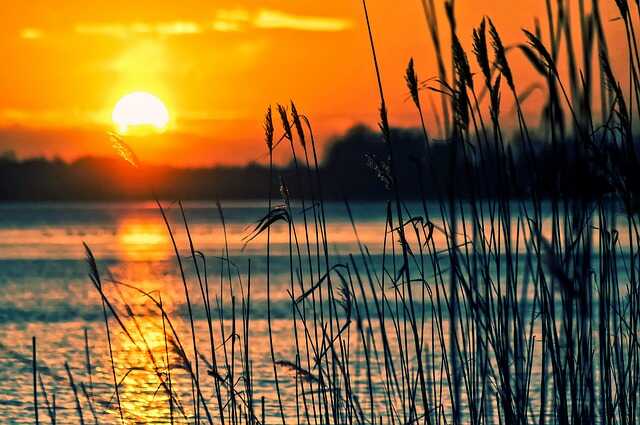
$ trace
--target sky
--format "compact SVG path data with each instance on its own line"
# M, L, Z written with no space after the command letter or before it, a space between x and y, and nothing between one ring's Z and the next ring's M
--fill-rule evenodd
M129 138L129 143L143 161L179 166L238 164L264 160L263 119L266 106L295 101L299 109L310 118L323 150L334 137L357 123L377 124L379 102L361 0L302 1L298 0L139 1L107 0L78 1L30 0L5 4L0 19L0 93L0 151L12 150L20 157L43 156L72 160L86 155L101 156L113 154L108 135L118 127L112 121L112 110L119 99L130 92L145 91L157 96L165 104L171 118L164 132ZM368 3L392 125L410 126L419 124L402 77L408 60L414 56L418 73L423 80L438 74L420 0L372 0ZM533 28L535 16L545 17L543 0L460 1L455 2L459 35L465 47L470 48L472 30L485 15L490 15L507 44L525 41L520 28ZM617 16L613 0L602 0L601 7L611 45L624 41L622 22L613 20ZM516 75L526 82L535 76L523 59L513 53L513 65ZM436 0L442 35L448 41L442 1ZM534 98L525 106L530 115L538 112ZM427 124L434 128L436 119L427 113Z

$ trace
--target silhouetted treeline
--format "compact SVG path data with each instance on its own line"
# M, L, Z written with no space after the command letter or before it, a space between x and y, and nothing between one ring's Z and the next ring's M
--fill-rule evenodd
M522 149L518 141L512 141L507 151L498 152L485 144L453 148L453 142L433 141L427 146L422 132L416 129L392 129L391 136L396 159L396 173L401 194L407 199L424 197L431 198L445 196L453 178L457 196L493 197L500 193L516 198L526 196L533 190L543 197L558 192L570 197L599 195L609 190L606 176L595 168L587 157L577 159L570 146L554 146L537 142L533 151ZM269 173L268 167L257 164L236 167L222 166L189 169L164 166L147 166L136 168L120 159L86 157L71 163L40 158L20 160L8 153L0 157L0 199L7 201L135 200L150 199L153 192L161 199L258 199L267 197ZM320 179L325 199L385 199L389 197L390 173L388 150L378 132L364 126L355 126L329 144L320 168ZM275 170L272 190L278 191L284 180L292 197L317 188L317 180L313 170L309 174L305 164L299 162L297 170L293 163ZM289 148L283 143L278 149ZM305 156L297 154L298 161Z

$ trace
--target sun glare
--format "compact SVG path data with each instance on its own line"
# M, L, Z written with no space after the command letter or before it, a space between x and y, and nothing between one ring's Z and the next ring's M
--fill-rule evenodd
M118 241L119 247L126 259L135 260L165 259L170 253L168 240L162 223L156 219L151 221L141 218L128 218L119 224L118 235Z
M169 114L167 109L163 102L157 97L147 92L133 92L122 97L115 106L112 115L112 119L118 130L122 134L137 130L155 129L157 131L162 131L166 129L169 121Z

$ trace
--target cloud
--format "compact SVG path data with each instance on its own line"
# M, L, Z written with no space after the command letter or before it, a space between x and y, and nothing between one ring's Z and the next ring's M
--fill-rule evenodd
M93 23L82 23L75 26L75 32L80 34L124 38L140 35L151 35L174 36L200 34L207 31L216 32L238 32L250 29L276 30L281 29L299 31L322 32L334 32L343 31L351 27L351 22L341 18L291 14L283 11L268 9L261 9L253 13L246 9L240 8L236 9L219 9L216 13L215 19L208 24L192 21L179 21L150 23L144 22L123 23L119 22ZM41 34L33 29L27 33L25 28L23 38L35 38Z
M216 14L216 19L225 21L240 22L248 22L250 19L250 14L248 10L244 9L219 9Z
M261 9L256 13L252 15L245 9L219 9L216 15L216 18L211 27L214 31L228 32L233 31L240 31L249 27L261 29L283 29L301 31L324 32L336 32L345 30L351 27L351 22L347 20L338 18L302 15L296 15L281 11L269 9Z
M336 32L348 29L352 25L349 21L337 18L312 16L294 15L279 11L263 9L259 11L253 22L255 27L267 29L287 29L303 31L330 32Z
M222 20L215 20L211 25L211 29L218 32L237 32L241 30L241 25L237 22Z
M202 32L199 24L194 22L184 21L176 21L178 22L161 23L156 25L155 29L157 33L164 34L171 34L175 35L180 34L196 34Z
M202 32L202 28L197 22L187 21L174 21L172 22L162 22L154 23L136 22L127 24L123 23L91 23L79 24L75 26L75 32L80 34L110 36L113 37L125 38L130 36L144 34L167 35L184 35L197 34Z
M210 27L213 31L222 32L235 32L242 31L250 20L250 15L248 10L244 9L219 9L216 14L216 18Z

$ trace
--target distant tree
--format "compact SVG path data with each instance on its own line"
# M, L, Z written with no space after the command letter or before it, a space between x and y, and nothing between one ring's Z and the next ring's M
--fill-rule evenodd
M7 150L1 153L0 154L0 162L7 163L5 162L14 163L18 161L18 159L16 153L12 150Z

